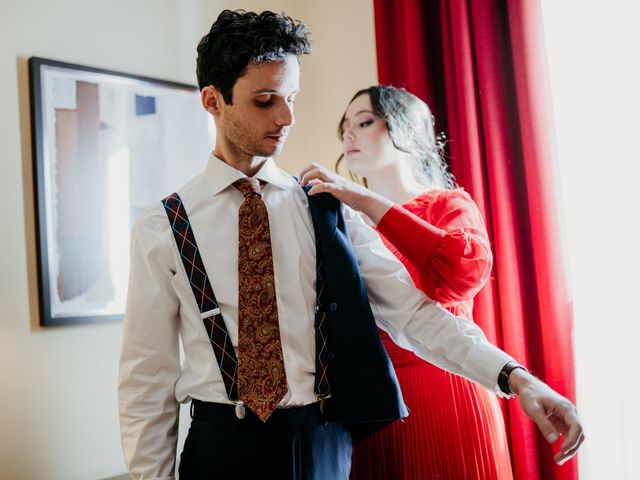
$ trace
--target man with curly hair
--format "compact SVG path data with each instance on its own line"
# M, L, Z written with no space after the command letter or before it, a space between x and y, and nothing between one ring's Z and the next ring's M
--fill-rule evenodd
M142 211L132 231L131 268L120 365L119 396L122 443L127 466L134 479L174 479L179 405L190 401L192 422L180 459L180 479L245 479L264 478L320 480L349 478L352 442L408 415L390 362L376 330L379 325L398 343L426 360L507 396L517 392L523 405L550 441L564 433L563 458L571 456L581 441L581 429L573 406L488 342L475 324L450 314L415 288L406 270L355 212L327 194L312 195L273 163L294 123L293 106L299 87L299 57L312 51L307 27L284 14L224 10L198 45L197 73L203 106L216 123L216 144L205 171L175 193Z

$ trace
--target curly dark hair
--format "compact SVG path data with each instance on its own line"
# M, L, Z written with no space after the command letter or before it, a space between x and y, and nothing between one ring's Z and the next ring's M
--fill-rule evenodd
M269 11L264 11L259 14L242 10L223 10L213 24L208 34L203 37L197 46L197 79L200 90L207 86L212 85L221 92L226 104L232 104L232 90L238 78L244 75L249 61L262 62L275 62L289 55L298 56L311 53L311 44L310 35L306 25L284 14L279 14Z
M349 104L362 95L369 94L374 114L386 122L390 138L395 148L408 154L415 180L426 188L435 188L452 189L458 186L455 178L449 170L444 157L444 149L447 137L442 133L436 136L434 127L435 121L433 114L426 103L405 89L386 85L376 85L358 91L352 98ZM346 113L342 117L338 126L338 137L342 142L344 133L343 124ZM342 154L338 159L335 166L337 172L343 158ZM367 185L366 179L362 180Z

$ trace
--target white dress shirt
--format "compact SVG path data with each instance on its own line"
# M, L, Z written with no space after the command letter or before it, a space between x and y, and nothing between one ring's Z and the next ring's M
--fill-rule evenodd
M179 404L195 399L211 402L229 403L222 377L182 263L163 205L159 201L144 210L137 220L132 232L131 267L120 364L119 397L122 442L126 462L134 479L172 479L174 474ZM455 317L416 289L404 266L386 249L377 234L351 209L343 207L346 224L366 287L377 324L398 343L426 360L479 383L499 393L496 383L499 371L512 358L490 344L477 326L464 318ZM280 404L281 408L314 403L315 347L314 321L316 266L315 236L306 196L295 180L269 159L255 176L266 183L262 192L270 222L279 324L289 391ZM238 275L238 210L245 197L231 184L246 175L211 155L205 171L178 191L189 217L202 258L233 344L237 349ZM181 365L179 339L183 342L184 358Z

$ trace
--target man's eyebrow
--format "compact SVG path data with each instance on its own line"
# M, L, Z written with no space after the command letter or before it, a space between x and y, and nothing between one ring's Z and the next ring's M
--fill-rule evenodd
M254 91L253 93L256 94L265 94L269 93L273 94L277 94L278 92L277 90L268 88L262 88L264 89L259 89ZM291 93L290 95L296 95L299 93L299 89Z

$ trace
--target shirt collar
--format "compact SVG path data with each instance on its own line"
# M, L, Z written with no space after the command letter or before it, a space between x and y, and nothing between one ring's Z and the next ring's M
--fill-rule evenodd
M246 175L218 158L212 153L209 158L205 174L206 178L211 190L212 195L216 195L224 190L238 180L246 177ZM268 158L254 177L260 180L283 189L287 188L293 180L283 171L276 166L275 162L272 158Z

